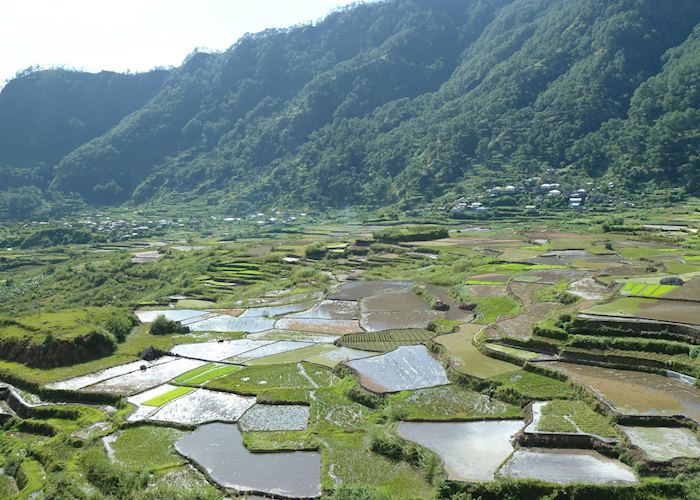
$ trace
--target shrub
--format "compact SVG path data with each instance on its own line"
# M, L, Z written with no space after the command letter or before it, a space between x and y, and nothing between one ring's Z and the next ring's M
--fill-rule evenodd
M121 465L111 463L104 453L97 448L93 448L81 456L80 463L86 474L87 479L103 493L116 498L134 498L133 493L146 486L148 479L148 474L143 470L135 471Z
M374 232L373 236L375 240L394 243L404 241L426 241L450 237L447 228L440 226L403 226L405 227L383 229Z
M332 500L387 500L390 498L385 494L380 492L373 487L365 485L342 485L335 489L332 495L328 498Z
M107 319L104 326L120 343L124 341L130 332L133 325L132 321L127 317L115 313Z
M639 351L660 353L670 355L682 354L685 355L690 355L690 347L684 343L662 340L638 338L616 337L599 337L580 335L576 335L569 341L568 345L579 348L605 350L611 349L616 350Z
M568 335L565 330L557 326L553 326L547 322L542 322L533 326L533 334L542 337L544 337L556 340L561 340L565 341L568 339Z
M169 320L163 315L159 315L151 325L150 333L154 335L161 335L176 334L189 333L190 331L189 327L183 325L177 321Z
M355 385L350 389L347 393L348 398L360 404L369 408L376 408L382 405L383 399L379 396L368 391L359 386Z
M328 251L325 245L321 243L315 243L305 249L305 257L310 259L319 260L325 257Z
M424 462L424 457L423 453L418 446L413 443L404 440L396 436L384 433L377 433L372 436L370 447L372 451L397 461L402 460L416 467L422 467Z

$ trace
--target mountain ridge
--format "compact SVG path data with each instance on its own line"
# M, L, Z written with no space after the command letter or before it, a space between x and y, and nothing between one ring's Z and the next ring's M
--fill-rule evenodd
M392 0L341 9L317 24L247 35L222 54L193 54L181 67L171 70L151 97L104 132L69 150L39 182L27 181L54 196L77 194L90 204L144 203L155 200L195 201L241 211L269 203L306 206L421 204L452 194L481 191L496 179L513 182L554 171L558 177L572 180L612 180L629 190L678 187L692 194L700 193L700 94L700 5L689 0L680 0L669 5L649 0ZM6 90L0 93L0 124L8 121L1 109Z

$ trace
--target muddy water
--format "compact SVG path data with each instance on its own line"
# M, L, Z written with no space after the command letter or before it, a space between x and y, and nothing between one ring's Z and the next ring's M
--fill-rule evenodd
M654 374L558 362L546 363L546 366L562 371L576 380L586 385L610 402L618 412L634 415L651 415L664 416L683 415L700 421L700 389L694 387L674 379Z
M367 297L361 301L361 309L363 313L367 312L386 311L430 311L431 309L426 300L407 289L407 290L386 293Z
M336 300L352 300L356 301L371 296L395 292L409 292L415 284L414 282L392 281L351 281L344 283L340 286L339 290L331 294L329 298Z
M500 474L507 477L527 479L537 479L562 484L575 483L591 483L596 484L619 483L636 483L637 479L632 469L618 461L607 458L597 452L589 450L542 449L532 448L517 450L501 469Z
M236 425L218 424L209 424L201 427L176 443L176 450L202 467L214 481L224 487L242 491L249 491L293 497L314 497L320 495L320 454L316 452L250 453L243 445L241 434Z
M361 332L362 330L357 320L337 320L325 319L307 318L285 317L275 323L275 329L334 335L341 335L349 333Z
M521 421L479 421L475 422L445 423L433 423L401 422L397 428L400 436L430 449L440 456L443 461L449 479L463 481L482 481L491 480L499 466L513 451L511 443L512 438L525 424Z
M358 319L358 304L356 301L334 300L324 300L305 312L302 312L287 316L287 318L306 319L341 320L349 320Z
M259 318L263 317L267 318L271 318L285 314L303 311L313 306L314 302L304 302L278 306L260 307L248 309L239 317L244 318Z
M363 313L360 322L360 326L365 330L370 332L397 329L423 329L427 327L431 320L442 317L437 311L428 310L426 311L379 311Z
M651 460L658 461L664 461L679 457L700 458L700 443L696 435L691 430L683 428L639 427L628 427L622 426L621 428L629 437L633 445L638 446L648 455Z
M418 296L411 291L410 286L400 291L394 291L367 297L360 302L362 311L361 326L368 331L378 331L392 329L417 328L425 328L432 319L439 317L440 313L431 309L426 300Z
M571 284L568 289L567 292L587 300L602 300L610 295L610 290L605 286L599 283L594 278L585 278Z

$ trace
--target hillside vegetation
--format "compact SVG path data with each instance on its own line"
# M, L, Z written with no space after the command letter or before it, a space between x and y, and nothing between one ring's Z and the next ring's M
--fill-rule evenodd
M6 164L0 190L0 213L14 217L26 216L46 203L66 209L73 203L108 204L162 200L218 205L237 211L275 202L289 206L412 205L448 194L470 192L555 169L560 177L574 180L601 179L614 182L619 189L637 191L674 186L700 194L700 4L693 0L579 0L390 0L339 10L316 24L246 35L223 54L193 53L179 69L145 75L89 75L59 71L32 72L9 83L0 95L0 132L17 126L16 135L0 133L0 165ZM109 108L86 106L94 100ZM91 116L80 114L83 103ZM33 111L18 116L18 108Z

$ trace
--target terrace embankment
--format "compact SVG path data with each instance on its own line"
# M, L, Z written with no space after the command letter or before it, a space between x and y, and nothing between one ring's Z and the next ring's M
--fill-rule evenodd
M14 338L0 339L0 358L10 361L18 362L31 367L46 368L71 365L112 354L116 349L116 342L105 332L95 331L72 339L46 340L40 343L29 337L20 339Z

